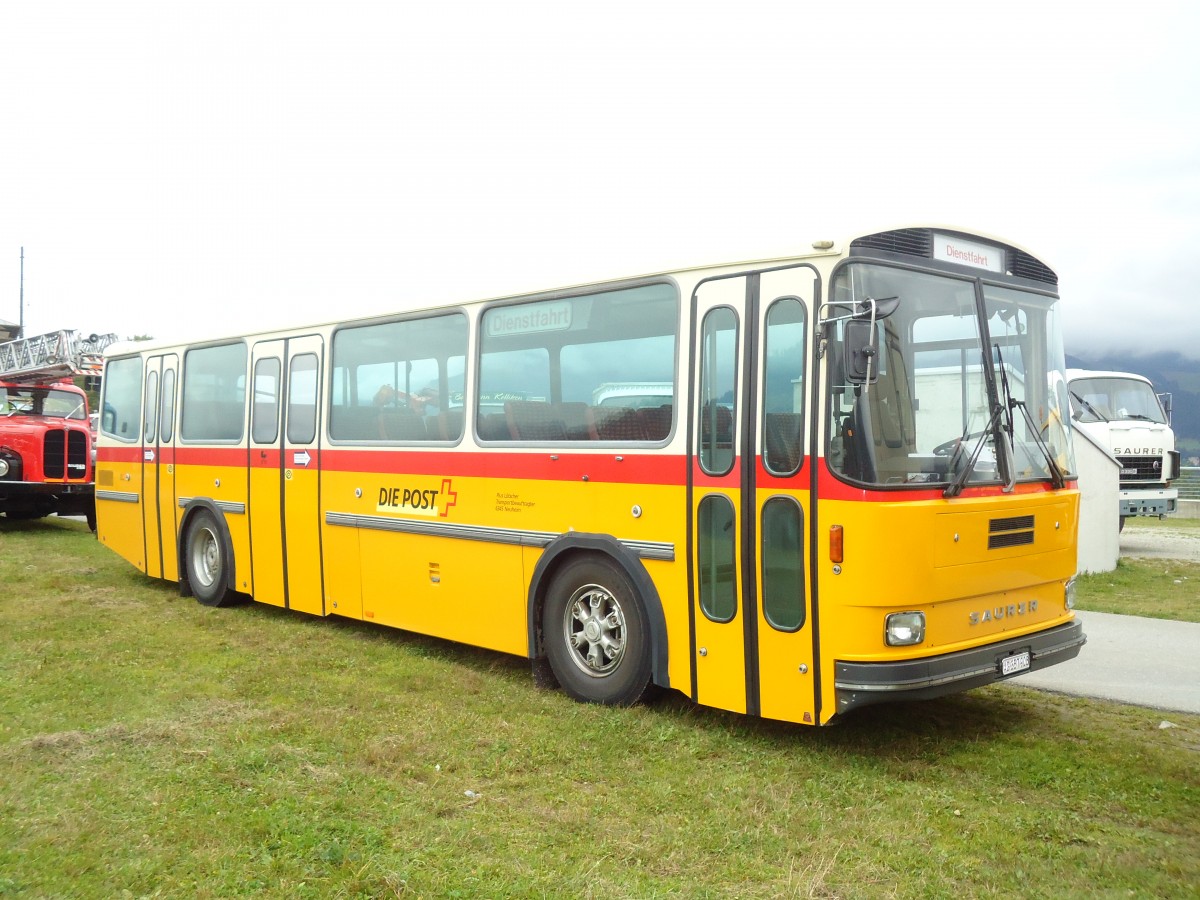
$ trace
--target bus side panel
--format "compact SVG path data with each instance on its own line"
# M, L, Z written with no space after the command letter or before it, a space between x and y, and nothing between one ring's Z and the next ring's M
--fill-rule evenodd
M146 572L142 506L144 499L142 495L142 468L139 448L130 449L105 447L99 450L96 469L97 489L96 500L98 535L100 541L140 570ZM125 499L106 499L106 494Z
M363 574L362 607L365 620L513 654L527 654L520 546L364 529L359 533Z
M369 496L354 498L356 489L361 494L363 479L359 474L327 470L322 471L321 496L324 507L321 511L322 568L328 613L356 619L363 619L362 584L362 566L359 529L351 525L329 520L329 513L341 513L368 514Z
M349 504L342 495L340 506L365 517L368 525L358 530L362 572L362 616L369 621L516 654L526 654L525 592L520 539L498 529L477 539L394 530L405 527L437 529L443 526L490 527L498 520L495 510L498 486L485 478L387 473L363 473L359 479L364 496Z

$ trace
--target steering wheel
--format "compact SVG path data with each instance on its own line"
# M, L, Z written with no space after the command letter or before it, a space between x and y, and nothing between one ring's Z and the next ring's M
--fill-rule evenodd
M937 456L950 456L962 442L963 438L955 438L936 445L932 450L932 453Z
M986 431L966 433L960 437L952 439L937 445L931 451L934 455L941 456L945 456L952 455L960 449L962 445L969 441L977 439L985 435Z

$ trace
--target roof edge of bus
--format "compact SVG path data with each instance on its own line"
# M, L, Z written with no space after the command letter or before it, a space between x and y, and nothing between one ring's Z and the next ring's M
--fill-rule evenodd
M811 240L807 245L780 248L762 255L735 256L720 262L655 268L640 273L573 280L555 286L524 290L507 289L498 294L411 306L403 305L353 316L351 320L357 322L486 303L503 302L549 294L557 294L623 282L632 282L687 273L779 265L794 261L841 255L857 238L903 229L927 229L932 231L957 233L1008 246L1025 252L1052 268L1043 256L1035 254L1026 247L986 231L969 229L947 223L909 222L856 230L847 237L838 238L829 235ZM176 347L186 344L213 343L268 334L334 327L347 320L282 322L275 326L244 332L228 331L199 334L190 338L170 338L115 342L104 351L107 358L146 351Z

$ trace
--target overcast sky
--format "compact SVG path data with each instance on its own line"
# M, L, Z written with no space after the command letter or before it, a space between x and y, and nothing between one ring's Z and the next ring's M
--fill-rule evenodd
M938 223L993 233L1025 246L1058 271L1069 352L1172 347L1200 358L1196 265L1200 251L1200 2L986 3L624 2L89 2L0 3L0 319L19 320L20 248L25 247L25 318L28 333L58 329L185 337L268 328L803 249L814 240L902 225Z

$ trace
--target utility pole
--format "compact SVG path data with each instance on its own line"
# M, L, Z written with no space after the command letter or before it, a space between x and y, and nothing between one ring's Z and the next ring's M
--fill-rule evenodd
M23 246L22 245L20 259L20 279L19 302L19 322L17 338L24 338L24 313L23 290L23 280L24 258Z

